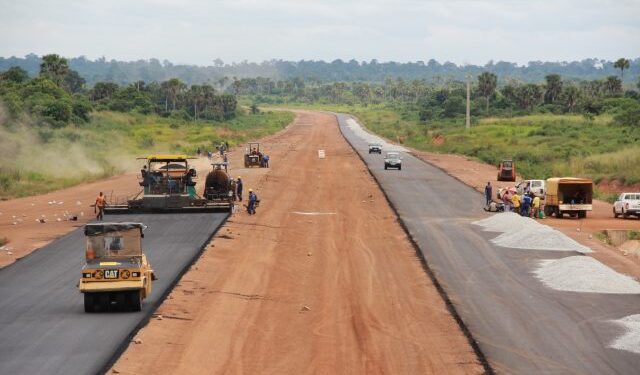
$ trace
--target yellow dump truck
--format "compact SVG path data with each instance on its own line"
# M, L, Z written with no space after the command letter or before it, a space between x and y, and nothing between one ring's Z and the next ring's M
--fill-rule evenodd
M84 231L86 238L85 264L82 269L80 281L78 285L80 292L84 294L84 306L85 312L113 311L140 311L142 300L150 295L152 288L152 282L155 278L152 268L142 250L141 241L143 234L144 224L127 222L125 223L90 223L85 225Z
M586 178L564 177L561 178L555 177L546 180L545 203L544 211L547 216L555 215L558 218L562 218L564 214L568 214L569 216L582 218L586 217L587 211L592 211L593 183L591 179Z

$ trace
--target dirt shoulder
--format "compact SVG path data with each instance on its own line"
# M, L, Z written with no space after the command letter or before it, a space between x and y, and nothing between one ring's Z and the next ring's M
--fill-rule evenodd
M125 197L137 194L140 190L136 173L128 173L95 182L83 184L66 189L60 190L37 196L14 199L0 202L0 237L6 237L9 242L0 253L0 268L8 265L42 247L61 236L84 224L95 217L94 210L90 205L94 203L96 197L101 190L109 197ZM211 167L206 157L193 161L200 174L205 174ZM66 218L76 215L78 221L71 221ZM38 222L39 218L45 218L45 223Z
M271 169L233 169L233 175L242 175L246 189L253 188L262 200L256 216L249 216L243 211L235 214L221 230L199 260L185 276L157 312L156 316L136 337L138 344L132 343L112 368L122 374L159 373L165 374L258 373L350 373L435 374L444 373L475 374L483 372L475 355L417 258L414 250L379 188L355 153L341 136L334 115L300 111L293 126L262 144L271 157ZM326 150L326 159L318 159L318 149ZM231 158L232 166L240 164L239 154Z
M594 200L593 211L584 219L573 219L567 218L563 219L549 218L544 219L543 223L559 230L581 243L592 248L594 253L588 254L599 260L618 271L640 279L640 257L633 255L627 256L615 248L605 245L595 237L594 233L607 229L615 229L640 230L640 219L615 219L612 215L612 205L604 201ZM483 193L484 187L489 180L493 186L495 193L499 187L513 186L513 182L500 182L496 181L497 170L494 166L468 159L459 155L441 154L412 150L413 154L423 160L436 166L455 178Z

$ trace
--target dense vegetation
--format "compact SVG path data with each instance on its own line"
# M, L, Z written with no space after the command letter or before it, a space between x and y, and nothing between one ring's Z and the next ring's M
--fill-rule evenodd
M235 144L270 134L282 128L292 120L293 116L287 112L265 113L254 111L250 114L237 108L236 98L232 95L218 92L210 85L187 85L175 78L159 83L136 82L125 87L109 82L98 82L91 88L87 88L83 77L69 68L66 60L56 55L44 56L38 77L31 78L22 68L14 67L0 73L0 198L31 195L101 178L121 172L132 166L133 158L151 152L177 152L194 153L197 148L213 150L222 140Z
M409 81L388 79L382 84L356 82L316 83L297 79L275 82L262 78L241 78L234 89L248 103L288 106L309 106L352 113L358 116L371 130L388 138L422 150L463 154L494 165L503 158L514 158L518 163L520 172L527 178L545 178L555 175L577 175L593 177L597 182L613 180L626 184L640 184L640 96L635 88L624 89L620 78L613 76L591 81L569 82L556 74L547 75L542 83L524 83L511 81L499 86L499 79L493 73L483 72L471 85L472 130L465 130L466 88L464 81L435 85L422 80Z
M187 85L175 77L161 83L153 82L148 84L143 81L138 81L122 87L112 82L97 82L90 90L86 87L84 78L77 72L69 68L67 60L56 55L48 55L43 57L38 77L30 78L26 71L19 67L12 67L0 74L0 98L14 118L26 112L34 118L54 127L63 127L70 123L78 124L89 121L89 113L93 110L110 110L122 112L135 112L145 114L155 113L164 117L199 120L214 120L219 121L232 119L236 112L236 100L234 96L224 93L218 93L211 85Z
M380 62L373 60L366 62L335 60L331 62L319 61L291 61L275 60L253 63L245 61L238 63L226 64L219 59L213 60L211 66L182 65L156 59L125 62L101 58L93 61L82 57L69 59L69 67L77 72L91 85L101 81L107 81L125 85L138 81L159 82L177 78L189 84L212 84L226 87L231 81L225 77L249 78L254 77L265 77L274 80L287 80L300 77L306 81L329 82L382 82L388 78L401 78L405 80L424 79L432 83L464 79L469 74L475 77L485 71L493 73L505 81L515 79L525 82L541 82L547 74L560 74L568 80L588 80L601 79L617 73L619 68L615 66L616 62L597 59L585 59L581 61L561 62L549 62L533 61L523 65L503 61L495 62L491 61L484 65L459 65L449 62L440 63L434 60L402 63L396 62ZM16 65L23 68L33 77L38 74L42 58L34 54L23 57L0 58L0 72ZM640 57L630 61L630 66L624 77L624 83L634 83L640 75Z
M358 82L338 82L328 83L306 82L300 78L284 81L276 81L260 78L245 78L235 81L231 88L234 94L244 96L259 104L307 103L313 104L356 105L366 106L384 104L416 113L419 121L427 126L461 118L466 113L466 83L458 81L442 84L433 84L423 80L406 81L401 79L388 79L382 84ZM636 126L640 121L640 79L637 83L637 88L624 89L620 78L612 76L597 80L574 82L567 82L558 74L547 75L542 83L525 83L510 81L503 85L498 86L498 77L492 73L484 72L473 83L471 89L471 115L475 118L494 116L509 117L539 113L566 114L582 114L587 120L602 113L611 113L618 124Z

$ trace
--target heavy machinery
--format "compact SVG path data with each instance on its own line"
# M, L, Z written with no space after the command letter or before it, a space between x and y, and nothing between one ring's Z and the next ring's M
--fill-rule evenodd
M105 208L105 214L112 214L150 212L212 212L229 210L229 205L209 201L205 198L199 196L196 191L197 171L189 166L189 158L185 155L160 154L138 159L146 160L146 165L142 171L139 183L143 188L136 196L123 202L109 200Z
M546 216L554 215L558 218L562 218L565 213L572 217L585 218L587 211L592 211L593 183L591 179L585 178L564 177L560 178L555 177L546 180L545 202L544 211Z
M213 170L209 172L206 178L205 183L204 198L210 203L215 204L221 207L226 206L230 211L233 207L235 199L235 180L229 177L225 169L226 165L223 163L213 163Z
M143 231L146 227L141 223L126 222L120 223L112 223L104 222L86 224L84 230L86 238L85 264L82 269L82 273L78 286L80 291L84 296L84 312L116 311L141 311L142 300L149 296L152 290L152 283L156 278L151 266L142 250L142 243Z
M515 164L513 160L502 160L498 166L497 181L516 181L516 171Z
M260 167L264 167L263 159L263 155L260 150L260 144L256 142L250 142L245 150L244 161L244 167L246 168L256 166Z

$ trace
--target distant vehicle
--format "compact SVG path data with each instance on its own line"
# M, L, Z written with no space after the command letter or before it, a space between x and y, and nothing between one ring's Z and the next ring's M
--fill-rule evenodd
M378 143L371 143L373 144L369 144L369 154L374 153L382 154L382 145Z
M260 144L256 142L250 142L247 146L244 157L244 167L247 168L255 166L262 168L266 166L263 162L263 154L260 150Z
M515 164L513 160L502 160L498 166L497 181L514 181L515 183L516 177L516 171Z
M399 170L403 169L402 168L402 160L399 153L397 152L387 152L384 161L384 166L386 171L389 168L396 168Z
M523 194L528 191L541 198L545 197L544 196L545 184L545 180L524 180L515 185L519 194Z
M140 311L142 300L150 295L152 288L152 281L157 279L142 249L142 241L144 225L140 223L127 222L123 223L108 223L90 223L85 225L84 231L86 238L86 250L85 254L86 262L82 269L81 278L78 285L80 292L84 294L84 306L85 312L114 311Z
M640 193L622 193L614 203L613 208L613 214L616 219L621 215L625 218L627 218L630 216L635 216L640 219Z
M567 177L559 178L547 178L546 183L545 201L544 212L546 216L554 215L558 218L562 218L565 213L572 217L585 218L587 211L592 211L593 184L592 179Z

